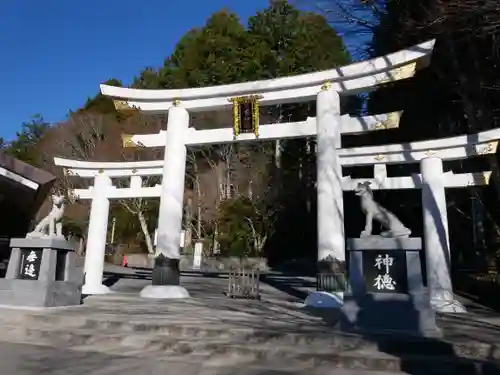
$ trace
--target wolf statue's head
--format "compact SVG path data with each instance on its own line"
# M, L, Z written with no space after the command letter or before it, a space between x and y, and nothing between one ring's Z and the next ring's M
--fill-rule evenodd
M371 183L372 182L366 181L365 182L359 183L358 184L354 191L357 196L361 196L365 194L373 195L370 187Z
M60 207L64 202L65 201L65 197L64 196L56 195L52 195L52 201L55 206Z

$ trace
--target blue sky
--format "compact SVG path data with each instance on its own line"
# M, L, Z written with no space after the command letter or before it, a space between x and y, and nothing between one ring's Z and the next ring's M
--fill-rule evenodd
M69 110L80 107L89 96L93 96L98 92L100 83L112 77L120 79L126 84L145 66L160 66L167 55L172 51L180 37L192 27L201 26L212 13L226 6L239 14L242 20L267 6L269 0L211 0L189 1L157 0L88 0L84 1L68 0L0 0L0 136L9 140L14 137L21 124L35 114L41 114L47 121L54 122L64 120Z

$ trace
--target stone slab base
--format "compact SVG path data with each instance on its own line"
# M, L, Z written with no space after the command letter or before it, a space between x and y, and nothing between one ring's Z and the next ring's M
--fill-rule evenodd
M416 251L422 249L422 241L420 237L405 237L387 238L376 235L373 235L361 238L351 238L347 239L347 247L352 251L377 250L405 250L407 251L412 250Z
M43 281L33 280L11 279L0 279L0 305L20 306L41 307L52 307L76 305L80 305L81 301L81 287L79 284L65 281Z
M99 295L112 293L112 291L106 286L102 284L96 285L89 285L85 284L82 288L82 294L87 295Z
M453 293L446 291L442 291L434 294L431 298L430 302L432 307L436 312L445 313L468 313L464 305L454 298Z
M74 251L77 245L73 242L68 241L63 238L55 238L44 236L46 237L20 238L12 238L10 241L10 248L48 248L53 249Z
M163 299L183 299L190 298L189 292L183 287L178 285L147 285L140 293L140 298Z
M344 296L344 303L341 309L340 326L343 331L368 333L377 334L391 333L427 337L441 337L441 330L437 327L435 313L428 302L428 295L424 294L420 295L380 294L367 294L361 297L355 297L347 293Z

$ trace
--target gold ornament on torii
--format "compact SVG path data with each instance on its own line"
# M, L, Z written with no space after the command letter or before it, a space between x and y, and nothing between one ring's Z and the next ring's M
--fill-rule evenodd
M229 101L233 103L233 135L235 140L240 133L253 133L257 138L259 135L259 100L263 97L260 95L252 95L248 96L241 96L228 99Z
M407 79L412 77L416 74L417 62L412 62L414 63L407 64L389 71L385 74L389 77L381 79L378 83L381 84Z
M486 145L483 146L483 145L476 147L476 154L479 155L483 155L492 154L496 153L496 152L498 145L498 141L493 141L495 142L491 142Z
M134 106L130 105L127 101L119 100L113 100L114 105L116 110L120 112L136 111L138 109Z
M133 139L134 135L130 134L123 134L121 135L122 141L122 147L125 148L139 147L143 148L146 147L143 143L134 141Z
M398 111L400 112L392 112L387 114L386 120L379 122L375 125L375 129L378 130L382 130L398 128L402 112L403 111Z

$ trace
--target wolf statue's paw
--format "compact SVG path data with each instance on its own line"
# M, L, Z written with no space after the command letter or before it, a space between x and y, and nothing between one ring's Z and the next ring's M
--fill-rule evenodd
M365 230L361 232L360 235L361 238L367 237L371 235L371 232Z
M26 238L40 238L44 237L45 234L43 232L39 232L33 231L34 232L30 232L26 234Z

